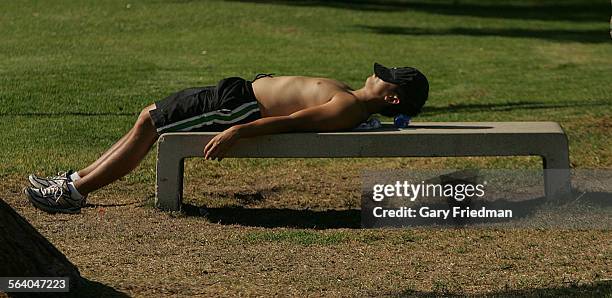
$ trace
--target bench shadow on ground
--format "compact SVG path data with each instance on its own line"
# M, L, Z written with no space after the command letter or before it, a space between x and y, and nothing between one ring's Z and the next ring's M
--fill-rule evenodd
M183 213L188 216L199 216L207 218L210 222L217 223L224 225L238 225L256 227L274 228L281 227L323 229L349 228L356 229L360 228L360 217L361 211L357 209L341 210L326 210L322 211L289 209L287 208L280 209L262 208L226 207L216 208L205 208L189 204L182 204Z
M515 1L511 4L507 1L484 1L468 3L459 0L437 1L373 0L331 0L327 1L319 0L300 0L296 1L286 0L230 0L237 2L259 3L294 6L328 7L332 8L365 11L419 11L434 14L453 16L461 16L502 19L534 20L549 21L594 22L598 20L609 20L608 7L606 1L586 0L577 0L560 3L553 2L536 4L532 1Z
M209 208L184 203L181 210L186 216L203 217L213 223L224 225L238 225L254 227L275 228L281 227L288 228L323 229L336 229L340 228L361 229L361 209L335 210L302 210L286 208L277 209L271 208L249 208L240 206ZM537 212L550 205L550 201L543 197L539 197L528 200L516 201L499 200L485 203L476 201L464 203L460 207L469 207L473 209L484 207L491 209L513 209L513 218L486 219L486 223L502 224L507 223L512 227L512 221L531 217ZM574 192L571 199L565 202L572 204L585 204L591 206L608 208L612 206L612 193L602 192L596 192L582 193ZM484 220L476 218L465 220L432 220L423 218L417 220L411 219L410 226L417 227L483 227ZM441 209L455 206L454 201L451 200L447 202L410 206L414 208L425 206L431 209ZM387 227L395 225L386 223Z
M424 204L406 205L418 210L422 207L427 207L431 210L448 210L454 207L467 208L474 210L479 210L484 207L488 210L512 210L512 218L452 218L448 220L437 218L418 218L406 220L405 226L416 227L444 227L448 228L469 227L483 228L485 227L506 228L575 228L581 229L593 227L597 224L591 221L571 225L563 220L564 218L574 216L573 207L610 208L612 204L612 193L600 192L581 192L574 190L571 196L563 201L550 200L543 196L515 201L500 199L489 201L477 200L458 202L452 199ZM396 219L387 221L383 220L376 220L375 227L384 226L402 227L402 221ZM550 214L563 215L555 217L551 218ZM602 223L600 228L605 228L606 223ZM542 218L542 212L546 214Z

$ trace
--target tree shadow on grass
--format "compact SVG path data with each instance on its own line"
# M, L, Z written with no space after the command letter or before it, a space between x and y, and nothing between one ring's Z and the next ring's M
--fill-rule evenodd
M130 296L111 287L95 281L88 280L83 278L82 282L76 290L71 292L69 296L72 297L130 297Z
M0 113L0 116L16 116L39 117L54 117L77 116L84 116L88 117L103 116L137 116L139 113L129 112L86 112L64 111L48 111L44 112L12 112Z
M405 27L399 26L376 26L360 25L359 28L373 33L391 35L432 36L460 36L483 37L499 37L522 38L529 38L542 39L560 42L602 43L608 43L610 39L609 33L605 30L584 30L552 29L532 28L534 29L518 28L465 28L461 27L436 29L432 28Z
M598 281L588 285L579 285L571 284L567 286L545 288L533 289L534 288L527 289L500 291L484 294L472 294L468 297L477 297L481 298L488 297L605 297L611 293L612 293L612 281ZM466 294L460 293L454 293L454 291L446 288L443 282L437 284L439 289L431 292L407 290L397 295L400 297L439 297L443 296L458 297L462 297Z
M81 278L76 288L72 288L67 292L16 292L10 293L9 297L29 297L42 298L65 297L73 298L82 297L114 297L119 298L130 297L130 296L111 287L98 282L82 278Z
M548 102L526 101L519 101L515 102L474 104L452 104L445 106L425 106L421 115L432 115L450 113L474 113L494 111L532 110L537 109L575 108L582 106L586 107L607 106L611 106L612 103L603 101L587 102Z
M609 20L609 5L604 1L586 0L561 3L552 2L536 4L532 1L515 2L510 4L504 1L481 1L477 4L459 0L435 1L369 0L332 0L328 1L316 0L311 1L267 0L231 0L229 1L260 3L296 6L312 6L367 11L422 11L428 13L455 16L463 16L502 19L536 20L553 21L596 22L598 20L605 21Z
M593 102L561 102L557 103L530 101L518 101L516 102L497 103L485 104L454 104L442 107L435 107L425 106L423 114L436 114L440 112L471 112L494 111L507 111L517 109L537 109L564 108L580 106L587 106L591 107L598 106L612 106L612 102L597 101ZM129 112L81 112L59 111L57 112L50 111L46 112L14 112L0 113L0 116L21 116L44 117L54 117L77 116L91 117L102 116L137 116L139 113Z

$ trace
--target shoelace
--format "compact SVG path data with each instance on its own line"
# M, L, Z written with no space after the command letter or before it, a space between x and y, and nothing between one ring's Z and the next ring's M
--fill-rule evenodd
M44 196L48 196L52 194L54 198L56 203L58 203L59 199L64 195L64 186L66 186L67 180L67 179L63 178L65 179L57 179L62 181L63 182L59 185L53 185L46 188L41 189L41 194Z
M57 176L48 177L47 179L52 180L68 179L67 178L67 172L61 172L61 171L57 173Z

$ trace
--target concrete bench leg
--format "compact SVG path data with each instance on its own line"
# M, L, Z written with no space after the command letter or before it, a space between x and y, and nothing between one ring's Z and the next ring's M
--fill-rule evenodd
M179 211L181 207L183 189L184 159L179 157L166 154L162 156L163 150L158 147L157 170L157 176L156 195L155 206L163 210L174 211Z
M542 156L543 160L545 191L547 199L551 200L562 201L570 198L571 192L569 157L567 147L560 147L558 151Z

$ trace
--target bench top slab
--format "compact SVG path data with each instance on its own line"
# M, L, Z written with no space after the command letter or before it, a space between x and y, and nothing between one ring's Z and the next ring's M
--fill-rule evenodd
M460 134L565 134L557 122L415 122L410 124L407 128L400 129L396 128L390 123L383 123L383 127L375 130L349 131L312 133L306 134L329 135L352 135L356 136L369 135L406 135L437 135ZM215 135L219 132L186 132L182 133L170 133L165 135L201 135L206 136L211 135Z
M313 133L290 133L267 135L240 139L227 153L227 157L343 157L462 156L546 155L567 148L567 139L561 127L556 122L417 122L404 129L398 129L389 124L378 130ZM165 133L160 136L158 144L158 154L172 156L177 158L201 156L204 146L219 132L186 132L182 133Z

